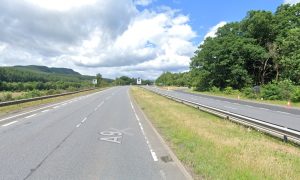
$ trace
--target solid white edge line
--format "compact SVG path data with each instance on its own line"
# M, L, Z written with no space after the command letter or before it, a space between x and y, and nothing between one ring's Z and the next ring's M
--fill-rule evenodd
M2 125L2 127L5 127L13 124L19 122L17 121L12 121L12 122Z
M141 123L139 118L136 112L132 102L129 95L129 92L127 91L131 106L136 118L136 120L137 120L140 127L141 131L143 135L147 145L150 151L150 153L154 161L157 162L158 160L157 156L155 152L152 148L150 143L147 137L142 124Z

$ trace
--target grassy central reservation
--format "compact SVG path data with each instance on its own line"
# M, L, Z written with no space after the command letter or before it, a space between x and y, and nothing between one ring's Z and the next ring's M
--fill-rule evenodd
M134 87L131 90L134 98L146 114L177 156L193 173L195 179L290 179L300 179L300 148L293 145L284 143L277 139L273 138L249 128L239 125L187 106L170 100L140 88Z

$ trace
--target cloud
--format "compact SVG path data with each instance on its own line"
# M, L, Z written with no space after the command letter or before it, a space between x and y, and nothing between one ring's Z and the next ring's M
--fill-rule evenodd
M152 3L153 0L135 0L134 3L135 5L146 6L147 6Z
M209 37L215 37L217 32L220 27L222 27L228 23L224 21L222 21L220 22L214 26L210 28L210 29L204 37L204 40Z
M296 4L300 2L300 0L284 0L284 4Z
M14 0L1 0L0 5L0 47L0 65L34 64L72 68L86 74L95 74L99 72L105 76L113 78L123 74L153 78L162 72L170 70L175 71L184 70L188 69L190 58L197 47L191 41L197 36L189 24L189 17L175 10L165 7L157 9L148 9L138 10L136 5L147 6L153 1L149 0L140 0L136 1L128 0L112 0L108 1L104 0L65 0L62 7L61 1L31 0L22 1Z

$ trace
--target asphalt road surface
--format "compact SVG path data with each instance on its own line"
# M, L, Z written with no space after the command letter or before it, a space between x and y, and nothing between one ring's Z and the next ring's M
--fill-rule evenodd
M230 112L238 114L260 120L295 130L300 131L300 110L293 108L284 107L268 105L250 102L220 98L206 96L179 91L167 90L151 86L145 86L145 88L162 93L168 95L198 103Z
M0 179L55 179L72 180L81 179L85 180L94 179L127 179L131 180L138 179L190 179L190 176L178 161L149 122L143 115L139 109L131 99L129 93L129 87L116 87L104 91L72 99L64 102L31 109L4 117L0 118Z

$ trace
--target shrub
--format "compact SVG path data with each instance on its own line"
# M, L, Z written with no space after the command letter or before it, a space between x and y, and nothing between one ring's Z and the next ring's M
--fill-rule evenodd
M6 93L4 93L0 99L0 101L9 101L13 100L12 93L8 92Z
M286 80L276 83L272 82L262 87L262 96L264 99L273 100L287 100L291 99L293 93L295 89L295 87L290 80Z
M300 102L300 87L296 87L292 95L291 101L292 100L294 102Z
M234 91L232 87L227 87L224 89L224 93L229 95L234 93Z
M254 91L252 88L248 87L245 88L244 89L243 87L242 92L244 95L245 96L248 98L252 99L256 99L258 96Z
M32 98L41 96L44 94L40 91L36 90L32 90L32 91L27 92L23 94L23 97L26 98Z
M212 92L216 93L220 92L220 88L218 88L214 86L209 90Z

